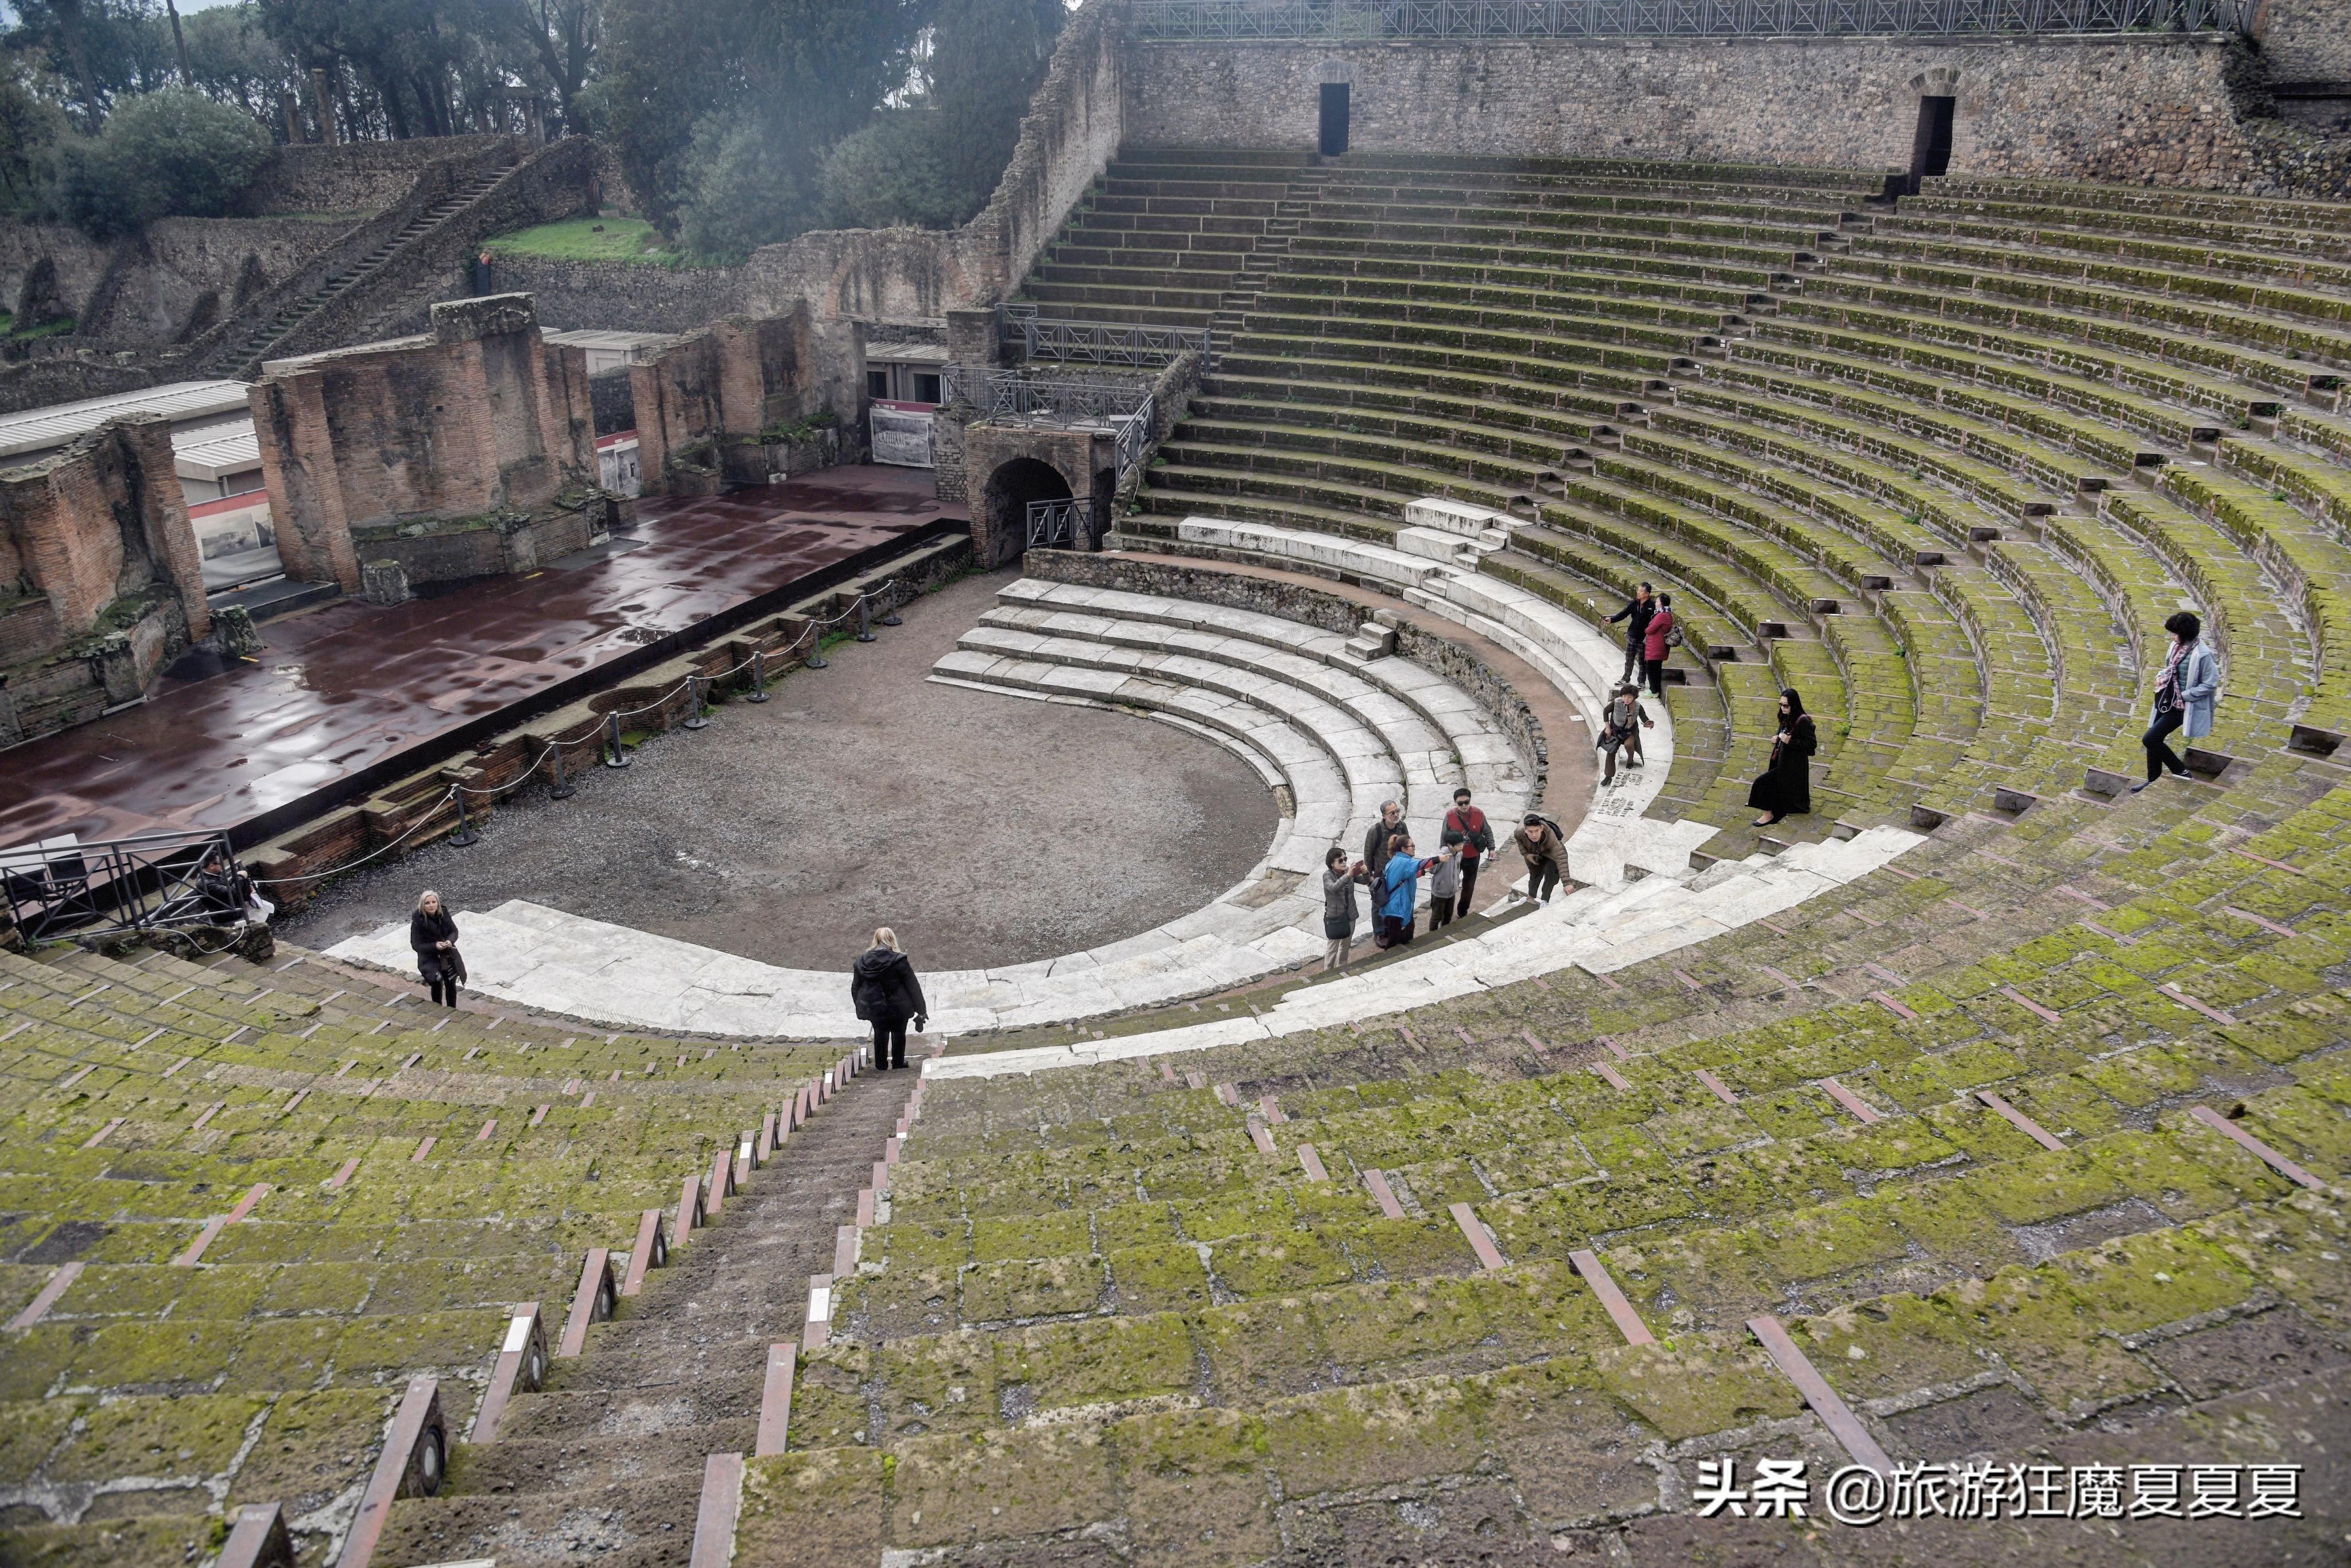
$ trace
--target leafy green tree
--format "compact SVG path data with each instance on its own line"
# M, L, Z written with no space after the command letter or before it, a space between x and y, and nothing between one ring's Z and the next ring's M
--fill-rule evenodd
M789 237L818 222L817 172L827 151L865 124L888 94L905 81L914 44L924 22L923 0L713 0L689 8L674 0L608 0L600 102L607 134L649 218L705 255L731 255Z
M951 196L949 224L966 221L985 206L1010 160L1031 97L1044 77L1065 13L1059 0L941 0L933 34L927 100L936 111L936 156Z
M98 236L128 232L156 217L167 215L225 216L273 153L272 139L251 116L184 88L173 88L121 99L98 138L69 137L57 146L54 204L59 214Z
M941 154L942 140L936 110L912 105L884 111L874 122L838 142L825 159L820 178L824 197L824 223L841 227L949 226L958 221L960 203Z
M0 55L0 210L16 213L27 212L39 202L56 143L73 135L71 124L62 106L66 91L32 54L11 51Z

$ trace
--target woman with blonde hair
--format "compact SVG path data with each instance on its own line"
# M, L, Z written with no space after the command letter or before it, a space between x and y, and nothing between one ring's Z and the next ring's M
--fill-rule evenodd
M904 1069L907 1021L912 1019L918 1034L927 1023L927 1005L913 967L891 927L875 929L872 945L852 964L852 998L858 1019L870 1022L873 1031L874 1064L877 1070Z
M455 1009L460 985L468 977L457 946L458 929L437 892L428 889L422 894L412 915L410 930L412 948L416 954L420 975L429 987L433 1002Z

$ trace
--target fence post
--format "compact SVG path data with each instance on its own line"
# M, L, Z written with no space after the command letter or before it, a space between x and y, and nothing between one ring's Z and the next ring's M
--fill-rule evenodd
M465 801L465 791L462 786L454 786L453 790L457 810L458 821L457 831L451 836L447 841L451 847L463 848L471 846L478 841L478 835L472 831Z
M895 628L903 625L903 621L897 612L899 584L893 579L886 586L889 591L885 605L886 613L878 623L887 628Z
M626 755L622 743L619 716L616 710L608 716L608 731L610 752L604 760L604 767L614 768L626 768L632 761Z
M820 669L828 667L829 662L824 659L821 653L821 633L822 622L811 619L808 628L810 645L809 653L804 662L804 668Z
M554 784L549 799L559 800L571 798L576 792L575 788L569 785L567 779L561 745L550 740L549 747L554 765Z
M753 691L745 700L753 703L764 703L771 699L765 690L764 651L755 649L753 660Z
M859 629L855 640L862 643L868 643L878 641L871 628L870 611L870 592L862 592L858 601Z
M707 727L709 721L705 714L701 695L700 676L690 674L688 678L690 703L690 716L681 727L689 730L698 730Z

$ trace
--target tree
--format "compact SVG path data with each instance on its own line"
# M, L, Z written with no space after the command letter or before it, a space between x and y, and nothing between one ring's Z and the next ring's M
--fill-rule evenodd
M66 91L33 54L11 51L0 55L0 206L10 212L26 212L39 200L54 145L72 134L70 123L61 105Z
M967 220L986 204L1010 160L1029 103L1045 74L1065 13L1059 0L941 0L932 42L928 100L937 110L937 157L953 200L953 223Z
M870 125L838 142L826 158L820 176L824 198L824 224L841 227L950 226L960 219L960 203L939 152L943 142L935 110L912 106L889 110Z
M889 92L904 81L925 0L714 0L690 8L672 0L609 0L599 100L608 137L650 218L670 234L727 237L722 256L789 237L818 221L817 171L826 152L866 123Z
M251 116L182 87L120 99L98 138L69 138L58 145L54 204L59 214L97 236L126 232L163 215L225 216L273 154L272 139Z
M185 25L193 86L215 100L245 110L259 122L275 130L281 122L280 94L292 91L299 99L308 92L302 63L290 55L264 28L257 7L249 3L214 7L189 15Z

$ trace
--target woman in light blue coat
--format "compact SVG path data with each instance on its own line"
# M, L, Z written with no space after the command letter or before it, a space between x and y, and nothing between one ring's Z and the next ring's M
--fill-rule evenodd
M2147 758L2147 779L2132 788L2134 792L2144 789L2166 771L2185 778L2189 769L2168 744L2167 737L2179 730L2190 741L2207 737L2211 732L2220 684L2217 654L2200 640L2200 620L2194 613L2183 611L2169 617L2164 625L2174 640L2158 680L2151 724L2142 737Z
M1434 859L1424 861L1416 855L1410 837L1400 832L1390 839L1390 854L1379 875L1379 911L1389 946L1407 944L1412 940L1418 877L1437 863Z

